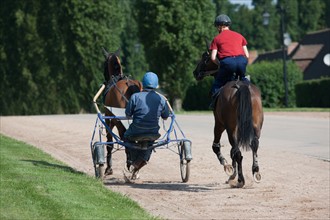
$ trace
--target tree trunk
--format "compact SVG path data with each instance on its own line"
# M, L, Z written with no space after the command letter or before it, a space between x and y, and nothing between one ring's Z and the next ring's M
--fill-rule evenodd
M177 111L181 111L182 109L182 99L176 98L175 98L173 102L173 110L177 112Z

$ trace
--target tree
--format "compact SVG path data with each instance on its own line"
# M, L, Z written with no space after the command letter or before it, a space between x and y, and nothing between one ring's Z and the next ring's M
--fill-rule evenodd
M61 5L63 12L60 18L62 21L61 32L65 33L63 37L66 43L64 50L64 56L66 60L64 71L66 75L62 78L64 87L61 90L61 96L66 98L61 105L65 108L66 112L77 112L77 107L82 107L78 111L85 110L91 111L91 100L99 84L104 80L101 73L104 69L100 65L104 60L101 48L105 47L114 52L120 45L120 36L122 32L124 19L123 12L119 6L120 0L110 1L95 1L97 2L74 0L68 0ZM75 94L77 98L72 100L70 97L75 98Z
M324 27L330 28L330 0L326 0L325 3L325 13L323 17L320 19L323 21L325 21L325 23L323 27L326 28Z
M286 1L284 5L282 6L284 9L285 16L285 20L286 28L285 26L286 32L288 32L289 33L292 40L295 41L299 41L300 37L300 31L298 27L299 27L299 21L298 14L299 10L298 5L298 1L296 0L292 0L290 1ZM278 3L281 4L281 2Z
M44 59L42 48L43 46L37 31L37 23L36 14L40 9L40 5L38 1L29 2L23 1L10 1L4 0L1 4L1 74L3 78L3 82L1 82L1 98L2 114L14 114L18 112L21 114L30 114L35 111L42 111L38 105L40 103L38 98L42 95L42 91L38 84L38 81L45 81L45 76L44 71L47 71L47 66L39 62Z
M298 16L299 22L298 27L300 27L299 32L300 30L300 38L308 32L318 30L325 26L325 21L320 18L324 17L326 12L325 7L325 1L323 0L301 0L299 1L298 2Z
M280 46L280 22L279 24L280 19L279 15L276 13L276 9L274 4L272 0L253 0L252 2L254 6L252 23L249 24L254 26L252 36L250 36L250 43L252 46L252 48L263 51L267 51L272 50ZM270 20L268 25L263 25L263 15L266 11L270 16Z
M28 114L73 113L84 111L91 111L91 100L99 85L103 80L102 68L100 64L104 61L101 46L110 47L113 51L120 46L120 38L123 28L123 15L119 4L120 0L106 0L93 2L76 0L50 1L37 0L33 1L15 1L1 0L0 36L1 42L0 46L1 76L1 98L2 114Z
M150 70L155 72L159 75L161 87L167 94L172 103L179 103L177 108L181 108L180 101L184 98L186 90L193 80L192 72L195 67L195 61L205 49L205 38L211 35L213 28L213 20L215 16L214 4L209 1L187 1L175 0L171 1L155 0L142 0L136 2L135 7L137 11L136 17L139 27L139 33L140 39L144 46L146 53L147 60L150 65Z
M124 8L125 19L124 30L122 34L121 40L121 47L123 52L122 61L123 68L126 75L130 75L134 78L138 80L142 78L145 72L149 70L149 66L146 59L144 50L144 46L142 44L139 40L138 35L138 25L135 19L133 19L135 10L132 10L134 5L129 1L121 1L121 7Z
M216 16L220 15L221 14L227 14L229 16L233 15L235 10L235 8L240 7L237 5L231 4L229 0L214 0L214 1L216 8Z

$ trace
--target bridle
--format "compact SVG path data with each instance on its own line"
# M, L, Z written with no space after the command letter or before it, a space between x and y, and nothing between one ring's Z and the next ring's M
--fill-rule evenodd
M111 55L110 53L106 62L107 62L108 75L110 71L111 60L113 59L114 56L114 60L115 58L117 62L114 63L113 69L113 73L110 75L116 76L120 75L120 76L122 75L122 71L120 63L120 61L117 56L113 53Z
M218 70L219 69L204 71L204 68L205 70L207 66L210 61L210 59L211 59L208 51L206 52L202 55L202 64L199 65L201 65L198 69L199 71L196 77L196 78L201 80L202 79L206 76L212 75L216 73Z

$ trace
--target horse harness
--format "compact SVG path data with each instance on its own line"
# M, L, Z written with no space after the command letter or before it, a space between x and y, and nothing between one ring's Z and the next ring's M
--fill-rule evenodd
M122 80L126 80L126 84L128 87L132 85L134 85L134 83L132 83L130 78L128 77L130 76L112 76L110 83L108 84L108 88L106 92L107 93L108 93L111 87L114 86L115 88L121 95L127 104L129 101L126 97L124 93L118 88L117 83L118 81Z

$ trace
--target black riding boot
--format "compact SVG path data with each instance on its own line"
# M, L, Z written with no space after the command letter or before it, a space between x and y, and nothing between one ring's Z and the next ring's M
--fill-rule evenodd
M212 100L209 106L210 111L211 110L214 110L216 101L216 97L212 96Z
M221 88L219 89L213 94L212 95L212 100L209 106L210 111L211 110L214 110L215 108L216 102L218 97L220 93Z

